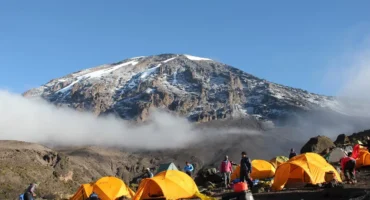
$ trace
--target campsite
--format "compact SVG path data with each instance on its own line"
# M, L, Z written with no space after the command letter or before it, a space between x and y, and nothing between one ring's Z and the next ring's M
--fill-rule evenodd
M302 153L290 159L284 156L277 156L268 160L253 159L251 163L253 168L250 176L254 184L253 188L249 190L250 198L262 200L267 199L295 199L304 196L304 199L353 199L357 197L370 198L370 194L367 193L368 183L370 180L370 170L366 167L370 167L370 154L367 148L357 142L344 146L340 145L321 154L312 152ZM154 175L152 178L143 178L138 185L132 183L126 185L123 181L115 177L104 177L93 183L85 183L80 186L69 200L81 200L88 199L89 195L94 191L102 200L131 199L137 200L146 199L199 199L203 200L230 199L236 194L232 187L228 189L223 188L222 183L222 178L218 169L209 167L200 169L194 179L185 173L172 162L168 163L164 163L152 168ZM340 160L348 155L346 154L353 151L356 155L356 170L358 182L354 185L344 183L344 177L339 164ZM231 182L235 183L239 182L240 172L240 165L233 162L233 171L231 175ZM336 178L338 185L333 186L329 184Z
M232 1L198 0L179 1L167 0L109 0L20 1L2 0L0 7L0 200L331 200L370 200L370 1Z

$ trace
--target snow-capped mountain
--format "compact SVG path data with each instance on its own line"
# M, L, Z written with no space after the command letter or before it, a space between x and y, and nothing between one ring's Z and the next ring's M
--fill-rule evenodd
M205 58L188 55L164 54L153 56L144 56L127 59L117 63L104 65L76 72L60 78L54 79L42 86L25 92L23 96L30 97L40 96L59 106L66 106L85 111L90 111L100 115L113 113L124 119L143 121L148 117L150 107L164 108L186 117L192 121L201 122L234 117L252 116L262 120L272 120L319 108L336 109L338 102L331 97L314 94L306 91L277 84L261 79L230 66Z

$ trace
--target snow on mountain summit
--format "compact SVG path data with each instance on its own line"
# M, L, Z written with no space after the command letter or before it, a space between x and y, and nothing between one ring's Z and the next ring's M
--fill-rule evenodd
M117 63L104 65L79 71L63 77L52 80L42 86L29 90L23 94L27 97L41 97L59 106L68 106L80 110L90 111L98 115L113 113L124 119L141 121L146 120L151 107L163 108L186 117L192 121L208 121L226 118L252 116L261 119L272 120L321 107L335 110L336 101L330 97L315 94L299 89L288 87L263 80L233 67L205 58L184 54L163 54L152 56L143 56L127 59Z

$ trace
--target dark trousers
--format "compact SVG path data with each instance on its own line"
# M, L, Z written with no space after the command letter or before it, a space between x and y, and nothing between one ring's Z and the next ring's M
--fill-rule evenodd
M24 195L24 200L34 200L34 199L31 193L30 192L26 192Z
M240 181L242 182L247 181L248 187L248 188L252 188L253 187L253 183L250 178L250 174L245 171L242 171L241 169L240 174Z
M191 178L191 172L189 171L184 172L189 175Z
M344 169L343 172L344 170L344 175L346 179L346 180L350 181L348 180L356 180L355 175L355 171L356 161L354 160L349 160L345 165Z

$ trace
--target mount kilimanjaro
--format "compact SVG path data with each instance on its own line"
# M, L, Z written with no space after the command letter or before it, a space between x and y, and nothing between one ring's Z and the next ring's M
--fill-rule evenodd
M114 114L125 120L144 121L148 119L150 108L160 108L183 116L194 122L206 122L214 120L244 117L265 120L274 121L317 109L326 109L334 111L338 110L339 103L332 97L315 94L302 90L277 84L261 79L231 66L209 59L188 55L168 54L151 56L144 56L127 59L117 63L103 65L83 70L52 80L41 86L25 92L22 96L29 97L41 97L58 106L67 106L82 111L92 112L98 115Z

